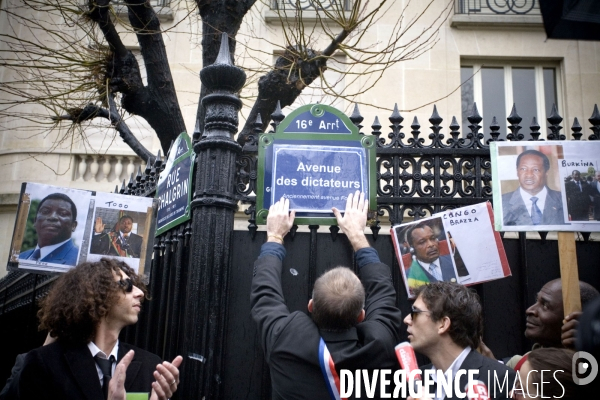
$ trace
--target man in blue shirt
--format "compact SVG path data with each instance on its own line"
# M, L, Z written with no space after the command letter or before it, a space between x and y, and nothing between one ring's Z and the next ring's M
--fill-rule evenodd
M370 247L364 232L367 219L368 202L362 193L357 192L348 196L345 213L333 208L339 226L346 235L353 248L359 269L358 276L346 267L339 267L329 270L316 280L311 298L308 302L308 309L312 317L301 311L290 312L286 304L281 284L282 265L286 252L282 241L293 225L295 213L289 211L289 200L283 199L271 206L267 220L267 242L262 246L261 253L255 264L251 295L252 315L258 326L261 344L271 373L273 399L329 399L336 390L335 378L340 376L341 370L366 370L371 377L375 369L394 372L399 366L394 353L394 346L400 341L401 313L396 306L396 293L391 281L390 268L379 261L377 251ZM371 399L381 395L379 382ZM361 379L360 388L362 395L369 395ZM391 394L393 387L391 382L386 393Z

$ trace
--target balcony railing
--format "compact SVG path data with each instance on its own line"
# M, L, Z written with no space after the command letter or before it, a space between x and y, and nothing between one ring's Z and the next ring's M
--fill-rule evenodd
M455 0L455 14L484 15L541 15L539 5L539 1L533 0Z
M294 10L299 9L308 11L315 10L331 10L337 7L342 7L344 11L350 11L351 7L351 0L273 0L271 4L271 10Z
M172 0L150 0L149 3L154 9L160 21L171 21L174 19L174 15L173 11L170 6ZM128 21L128 12L127 5L129 1L127 0L116 0L111 3L114 7L116 14Z

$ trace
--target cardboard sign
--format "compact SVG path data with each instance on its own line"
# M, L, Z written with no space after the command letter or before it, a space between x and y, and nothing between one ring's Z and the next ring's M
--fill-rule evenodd
M104 257L113 257L125 262L139 274L144 276L146 263L151 263L152 240L148 241L154 228L153 199L57 187L33 183L23 183L22 187L8 263L8 269L42 273L65 272L80 263L97 261Z
M492 164L492 184L494 197L496 229L500 231L582 231L591 232L600 231L600 142L592 141L561 141L559 142L491 142L490 149Z
M375 138L359 135L358 130L344 114L332 107L321 105L308 105L299 108L282 121L275 134L262 134L259 143L257 195L257 223L264 224L268 213L268 208L283 197L289 199L291 209L296 211L296 224L337 224L336 220L331 210L333 206L343 211L348 194L360 191L365 193L371 211L376 211Z
M510 270L500 235L493 228L493 211L490 203L486 202L436 214L431 217L392 227L392 238L402 275L409 298L414 298L413 292L418 286L438 281L448 281L471 285L511 276Z

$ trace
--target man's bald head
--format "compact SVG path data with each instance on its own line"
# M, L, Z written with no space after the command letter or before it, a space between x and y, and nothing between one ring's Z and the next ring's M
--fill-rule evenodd
M545 284L537 295L536 302L526 310L527 320L525 334L527 338L545 346L554 347L561 347L561 329L564 316L564 310L562 296L562 284L560 279L555 279ZM581 301L583 307L589 302L600 295L600 293L592 286L585 282L579 281Z

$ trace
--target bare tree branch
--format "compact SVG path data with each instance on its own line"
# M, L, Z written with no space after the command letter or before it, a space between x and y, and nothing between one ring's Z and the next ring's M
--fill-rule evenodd
M202 33L203 65L211 65L215 60L220 48L220 37L223 32L227 33L229 38L229 47L233 62L237 43L235 39L242 23L243 19L246 14L256 2L256 0L224 0L220 1L212 0L196 0L199 11L202 21ZM202 84L199 96L198 109L196 118L198 126L201 132L203 131L205 112L201 100L205 95L209 94L208 90Z
M421 31L413 32L414 28L427 14L434 0L418 4L421 8L407 24L403 27L404 13L410 5L410 0L393 28L387 43L365 44L362 40L368 29L376 26L378 21L395 5L395 1L382 0L374 6L369 1L353 0L351 10L345 11L340 2L324 2L314 0L318 27L330 40L328 45L320 52L310 48L310 34L316 30L307 31L307 23L304 22L301 8L294 9L292 20L285 10L280 11L280 24L284 27L285 37L288 44L284 54L278 58L274 68L259 79L258 86L258 94L243 128L238 137L238 141L243 145L253 131L256 118L260 114L264 131L268 126L271 115L279 99L282 107L291 105L302 92L304 88L320 77L323 91L334 96L349 99L371 88L381 77L384 71L396 63L417 57L432 47L437 41L437 33L450 14L453 2L448 0L443 11ZM371 82L362 89L351 94L347 90L349 85L345 85L345 93L336 93L333 85L325 81L323 74L328 67L327 62L337 52L342 52L347 58L348 70L342 72L350 79L368 81L365 77L372 77ZM354 74L351 70L361 65L361 71ZM337 28L338 34L332 31Z
M86 133L89 126L99 127L109 133L114 129L145 160L150 154L135 138L131 125L124 121L133 115L148 122L165 151L185 126L167 56L163 34L168 31L175 32L178 26L189 26L193 45L202 46L202 65L212 65L218 52L220 33L228 33L232 60L244 64L248 77L247 86L238 94L250 110L239 138L241 143L252 130L256 117L260 114L265 130L278 100L285 106L291 105L309 85L312 90L319 81L321 97L351 101L371 88L391 66L399 62L418 57L436 44L439 29L452 11L452 1L353 0L350 10L344 10L344 1L314 0L310 18L292 1L278 9L279 25L265 22L264 11L274 3L270 0L219 0L171 1L170 6L185 10L165 31L149 0L129 0L125 3L128 18L124 22L112 6L113 0L3 0L3 18L7 23L0 32L0 65L8 70L0 84L0 126L18 125L21 131L39 135L53 134L56 138L52 146L89 145ZM142 77L141 64L123 42L123 33L133 33L137 39L146 70L147 85ZM203 123L204 113L200 100L208 93L202 86L196 115ZM390 23L381 19L399 7L403 7L400 16ZM388 33L384 36L368 33L383 22ZM324 75L329 68L337 77L332 80ZM100 120L95 117L109 120L110 124L92 124ZM202 21L202 35L194 26ZM198 71L189 71L196 80ZM280 56L273 65L275 55Z

